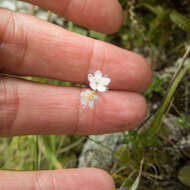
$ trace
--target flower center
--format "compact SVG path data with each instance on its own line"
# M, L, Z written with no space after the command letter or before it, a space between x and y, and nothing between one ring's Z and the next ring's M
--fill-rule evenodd
M92 91L87 94L87 99L91 101L94 100L94 96L96 92L95 90Z
M87 95L88 100L93 100L94 95L89 93Z

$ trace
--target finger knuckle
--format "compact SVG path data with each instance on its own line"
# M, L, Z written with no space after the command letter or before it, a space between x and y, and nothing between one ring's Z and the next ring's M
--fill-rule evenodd
M19 99L17 90L17 86L12 83L12 85L10 79L4 78L5 77L0 77L0 136L6 136L10 134L11 133L11 129L15 124L15 122L17 118L18 109L19 105Z
M7 44L7 40L9 37L11 32L11 35L15 33L15 21L14 16L11 11L7 10L2 10L4 11L0 10L2 11L0 15L1 16L3 16L4 20L3 18L2 21L0 25L0 55L2 62L1 60L0 67L0 71L3 71L4 65L3 67L3 63L2 65L5 55L5 50L4 52L5 46L6 42ZM2 13L3 15L1 15ZM4 12L5 11L7 12Z
M46 172L48 173L42 172L36 172L34 175L34 190L56 190L56 183L55 178L52 172Z
M1 16L5 19L1 19L3 20L0 24L0 55L1 59L0 66L0 71L5 73L8 67L10 68L10 64L17 64L17 67L21 67L25 61L25 59L28 47L27 44L28 33L26 32L24 22L22 18L18 13L8 10L3 10L0 14L0 18ZM10 59L11 61L12 62L8 61L7 57L11 57L14 52L14 59Z

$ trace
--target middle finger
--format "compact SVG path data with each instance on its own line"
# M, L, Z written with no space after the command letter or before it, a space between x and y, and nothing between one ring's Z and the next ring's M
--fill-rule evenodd
M128 124L128 128L133 128L138 126L142 121L146 113L146 104L144 98L138 94L130 92L109 91L104 93L97 93L98 101L95 103L93 108L86 107L85 110L80 102L80 92L85 90L84 88L64 87L47 85L11 78L0 77L0 136L26 135L27 134L98 134L115 132L127 129L125 128L126 124Z

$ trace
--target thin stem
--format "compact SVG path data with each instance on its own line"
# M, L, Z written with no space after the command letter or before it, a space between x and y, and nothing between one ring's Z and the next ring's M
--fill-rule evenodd
M38 139L38 135L36 135L36 168L34 169L39 170L39 162L38 158L39 152Z
M169 88L167 89L170 89L171 85L179 73L182 69L186 60L190 53L190 46L189 46L182 59L182 61L180 65L178 67L172 78L170 82Z
M45 20L50 21L51 17L51 11L48 10L47 19Z
M35 13L35 5L31 5L30 12L31 15L34 15Z
M185 74L190 68L190 64L189 64L183 68L185 61L190 53L190 47L189 47L184 55L182 62L175 73L171 81L165 97L164 98L162 105L158 110L155 116L155 118L150 129L148 133L149 138L150 138L154 137L157 132L162 118L165 112L168 107L169 103L170 103L173 96L175 92L177 87Z

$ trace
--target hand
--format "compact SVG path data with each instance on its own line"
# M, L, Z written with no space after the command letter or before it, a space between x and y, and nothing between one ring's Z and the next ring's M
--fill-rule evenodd
M115 132L125 130L126 124L131 128L137 127L141 123L145 116L146 112L146 104L144 99L139 93L143 92L147 87L151 79L151 72L149 67L142 57L134 53L119 48L106 43L95 40L67 31L62 28L46 22L32 16L0 9L0 73L19 75L28 75L88 84L87 77L88 73L93 73L97 70L101 70L104 74L108 74L112 81L109 87L111 89L105 93L98 93L99 99L92 109L88 108L83 109L80 103L80 88L70 87L62 87L40 84L10 77L0 76L0 136L8 136L34 134L97 134ZM0 189L3 190L73 190L77 189L90 190L114 190L114 185L112 179L106 172L98 169L72 169L56 171L16 172L0 171ZM83 26L105 33L112 33L118 30L122 22L122 10L117 0L98 0L94 1L86 0L45 0L26 0L29 2L36 4L53 11Z

